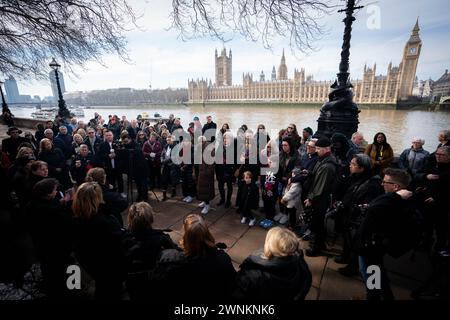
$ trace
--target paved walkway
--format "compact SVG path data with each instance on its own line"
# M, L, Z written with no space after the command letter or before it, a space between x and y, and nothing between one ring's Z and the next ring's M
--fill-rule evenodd
M205 216L211 231L217 242L224 242L227 246L227 251L231 258L236 269L238 269L240 263L250 254L256 250L262 249L267 231L258 226L250 228L240 223L240 217L233 207L228 209L214 206L218 201L218 192L216 189L216 197L212 202L212 210ZM339 244L330 246L326 256L310 258L306 257L307 262L313 275L313 285L307 297L311 300L330 300L334 299L347 300L355 299L359 300L365 298L364 285L359 277L350 278L340 275L337 270L340 266L333 261L333 256L339 253ZM399 259L395 260L387 257L385 263L390 272L390 278L396 299L410 299L410 291L421 285L431 273L431 266L427 256L418 252L412 260L411 254L407 254ZM181 191L179 187L178 197L170 198L165 202L157 202L153 194L149 192L150 198L150 203L156 211L154 228L171 229L170 235L174 241L179 241L182 235L182 223L183 217L190 213L200 213L202 208L198 208L198 201L188 204L182 202ZM7 137L6 133L7 127L0 124L0 139ZM157 191L156 195L162 200L162 193ZM307 243L303 242L302 246L306 249ZM259 222L263 217L257 215ZM236 192L234 189L233 202Z
M217 242L223 242L228 246L226 250L230 256L236 269L247 256L258 249L262 249L267 231L258 226L249 227L240 223L240 217L233 207L227 209L215 206L219 199L218 191L216 197L212 202L212 210L205 217L211 231ZM335 255L339 253L340 246L336 244L328 247L327 256L313 257L305 257L313 276L313 285L307 297L311 300L332 300L337 299L342 300L365 299L365 292L363 283L359 276L351 278L340 275L337 270L342 266L335 263L333 259ZM397 260L386 258L385 263L389 270L394 294L397 299L411 299L410 291L421 285L427 278L431 272L431 266L426 257L422 253L417 253L412 261L409 253ZM165 202L157 202L151 193L150 203L157 212L154 225L156 228L171 229L170 235L175 242L182 238L182 223L183 217L190 213L196 213L200 214L201 208L198 207L198 200L190 204L183 203L181 195L170 199ZM307 248L307 242L302 241L302 247ZM257 214L257 222L264 218ZM161 199L162 193L156 192L157 196Z

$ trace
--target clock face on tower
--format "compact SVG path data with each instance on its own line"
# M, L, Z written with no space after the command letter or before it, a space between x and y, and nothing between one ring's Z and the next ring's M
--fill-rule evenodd
M409 54L413 55L416 54L417 50L417 48L415 47L411 47L409 50Z

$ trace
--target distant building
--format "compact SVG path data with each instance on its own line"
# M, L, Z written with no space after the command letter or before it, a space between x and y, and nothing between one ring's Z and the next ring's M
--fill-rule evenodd
M58 101L59 99L59 97L57 85L55 71L50 71L49 76L51 86L53 97L53 101ZM61 89L61 91L64 95L65 90L66 92L64 78L62 72L60 71L56 71L58 72L58 76Z
M11 76L7 79L6 79L4 84L6 93L6 98L5 98L8 103L18 103L22 102L20 98L20 96L16 80L13 76Z
M232 62L231 49L228 57L225 49L223 49L220 58L215 51L215 81L214 85L207 79L188 80L188 90L189 102L194 103L209 101L266 101L300 103L322 103L327 100L331 84L335 81L315 81L311 75L306 75L304 69L294 69L294 79L288 79L288 71L283 50L278 72L273 65L270 81L266 79L263 72L259 75L259 81L253 79L253 75L248 73L243 74L243 85L232 85L231 75L232 71ZM419 34L420 28L417 20L409 39L404 48L402 60L399 66L393 66L390 62L386 75L376 75L376 63L372 68L365 66L362 80L352 80L355 103L382 104L393 104L400 100L408 100L412 95L417 66L422 44Z
M444 74L436 81L434 83L432 88L431 101L433 103L439 103L441 97L446 96L450 96L450 74L448 73L448 69L446 69Z
M431 93L433 82L431 79L425 80L418 80L416 76L416 80L414 81L414 85L412 93L413 96L423 98L429 98L431 95Z

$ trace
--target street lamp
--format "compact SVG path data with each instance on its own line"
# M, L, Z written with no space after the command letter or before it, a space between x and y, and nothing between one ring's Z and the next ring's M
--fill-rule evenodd
M339 66L339 72L337 75L337 79L331 86L331 91L329 94L329 101L324 104L321 109L318 121L318 129L316 133L317 136L324 136L331 137L333 133L340 132L350 139L352 134L357 131L359 122L358 115L360 111L357 106L353 101L353 87L349 80L349 71L350 42L351 36L352 24L355 19L353 15L354 11L363 7L355 7L355 0L347 0L347 7L339 12L345 12L346 16L343 21L345 25L341 55L341 60Z
M2 116L5 123L9 126L13 126L14 124L13 120L13 116L6 102L2 87L2 86L4 83L4 81L0 81L0 90L2 101Z
M57 85L58 93L58 108L59 108L58 112L58 116L66 120L70 118L70 113L66 106L65 100L63 98L59 80L59 76L58 71L61 66L61 65L56 62L55 58L53 58L53 59L49 65L55 72L56 81Z

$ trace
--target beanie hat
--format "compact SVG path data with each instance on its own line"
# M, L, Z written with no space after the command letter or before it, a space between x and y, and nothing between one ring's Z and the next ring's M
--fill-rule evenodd
M312 128L308 127L307 127L303 129L304 131L308 132L310 136L313 136L313 132Z
M322 137L318 139L315 145L317 147L329 147L331 146L331 142L329 138L325 137Z

